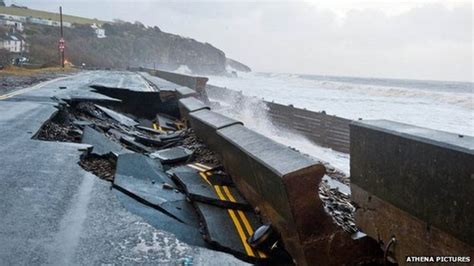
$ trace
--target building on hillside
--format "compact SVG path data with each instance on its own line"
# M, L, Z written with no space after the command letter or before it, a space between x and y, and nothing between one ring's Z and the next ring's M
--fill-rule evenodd
M28 23L43 25L59 27L60 25L60 23L61 22L48 19L45 19L33 17L27 17L26 19ZM68 27L68 28L72 27L72 23L63 21L63 27Z
M0 20L9 21L19 22L24 23L29 23L43 25L59 27L60 26L60 22L49 19L46 19L28 16L29 17L22 16L18 16L6 14L0 14ZM66 27L70 28L74 25L70 22L63 21L63 26Z
M105 31L105 29L101 28L96 24L95 23L91 25L91 29L92 27L98 39L99 38L106 38Z
M16 30L14 31L23 32L24 28L23 23L18 21L10 20L3 18L5 17L0 16L0 25L2 25L12 27Z
M27 44L24 38L18 34L14 34L8 33L0 37L0 49L5 49L12 53L16 53L27 52Z
M21 22L23 23L27 22L27 17L21 16L12 15L8 14L0 14L0 17L4 19L4 20L8 20Z

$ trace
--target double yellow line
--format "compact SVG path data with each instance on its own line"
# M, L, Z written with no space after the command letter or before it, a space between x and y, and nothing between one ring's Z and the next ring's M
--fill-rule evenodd
M262 252L252 249L247 242L247 239L251 237L254 231L247 217L243 211L231 209L227 209L229 215L241 240L243 246L248 256L255 257L266 258L267 256ZM208 172L211 168L208 166L198 163L193 164L186 165L199 171L199 174L209 185L213 187L216 193L220 200L224 201L228 201L236 203L235 198L228 187L224 186L212 185L208 178L212 173Z
M165 131L160 127L162 126L160 126L155 123L151 124L153 125L153 129L154 129L162 133L166 133L166 131Z

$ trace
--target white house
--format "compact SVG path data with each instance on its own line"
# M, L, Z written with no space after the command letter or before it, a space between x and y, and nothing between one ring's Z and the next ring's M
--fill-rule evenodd
M25 40L21 37L17 35L11 34L7 34L5 35L0 37L0 49L5 49L13 53L18 53L23 52L27 50L27 46Z
M92 27L98 39L99 38L106 38L105 31L105 29L101 28L97 25L95 23L91 25L91 29Z
M24 28L23 23L21 22L9 20L5 20L1 18L0 19L0 25L11 26L13 26L16 31L23 32Z
M59 27L61 22L48 19L45 19L33 17L28 17L27 20L29 23L36 24L51 26ZM72 23L63 21L63 26L68 28L72 27Z
M24 22L22 23L27 22L27 17L23 16L19 16L7 14L0 14L0 18L2 18L6 20L9 20L22 22Z

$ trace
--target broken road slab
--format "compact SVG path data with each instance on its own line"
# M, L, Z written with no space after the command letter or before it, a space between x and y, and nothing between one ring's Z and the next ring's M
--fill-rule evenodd
M95 130L88 126L85 126L83 132L81 142L84 143L89 144L93 146L92 153L99 155L104 155L110 153L117 155L130 152L119 144L113 141L108 138L103 134Z
M141 126L136 126L137 129L150 133L154 134L159 135L163 134L163 132L146 126L143 126L139 125Z
M164 130L169 130L171 131L178 130L177 121L174 119L164 114L157 114L156 116L156 120L158 124L159 127Z
M135 141L144 145L154 147L159 147L163 145L163 143L160 137L156 136L150 137L152 136L135 135Z
M251 208L236 189L232 187L226 187L233 197L235 201L231 201L227 199L223 200L219 197L215 190L214 185L207 179L208 177L205 173L201 172L189 171L175 171L173 177L180 185L184 190L189 198L194 201L199 201L205 203L214 205L226 208L247 209Z
M156 208L171 217L175 218L176 222L180 221L189 225L197 226L199 221L191 204L186 201L186 196L173 188L169 188L169 185L173 184L172 180L166 175L160 163L141 154L123 154L118 157L116 174L114 181L114 185L127 193L128 195L137 199L143 203Z
M129 196L118 190L114 189L114 193L125 208L132 213L141 217L154 227L174 234L179 240L191 245L203 247L208 247L208 244L203 239L199 227L178 222L173 218L154 208L141 203Z
M126 146L132 150L139 152L149 153L152 151L147 147L145 146L140 143L136 142L134 137L131 137L126 135L122 135L120 138L120 142L124 143Z
M175 91L175 89L181 86L174 83L168 81L155 76L153 76L146 72L140 72L140 75L146 80L151 83L160 91Z
M126 126L133 127L139 124L138 122L131 118L125 115L105 107L98 105L94 105L98 108L105 113L110 117L120 123Z
M166 164L171 164L188 160L192 155L193 153L192 151L183 147L172 147L174 148L170 148L157 151L150 154L150 157L158 159L163 163Z
M238 210L222 208L203 203L196 202L195 205L203 221L206 231L206 240L217 248L221 249L240 257L244 257L248 259L267 258L264 254L250 247L246 240L253 234L253 231L261 225L254 213Z

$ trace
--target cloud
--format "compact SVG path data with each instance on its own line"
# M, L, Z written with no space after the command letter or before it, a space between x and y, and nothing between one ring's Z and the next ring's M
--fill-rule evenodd
M311 1L307 2L233 1L216 2L204 1L129 1L53 0L49 1L17 0L16 2L37 8L54 10L61 2L66 12L78 15L108 19L119 18L131 21L139 20L147 25L157 25L163 30L210 43L221 49L230 57L246 63L258 71L364 76L458 80L473 80L472 51L472 4L468 2L450 1L436 2L423 0L405 2L393 1Z

